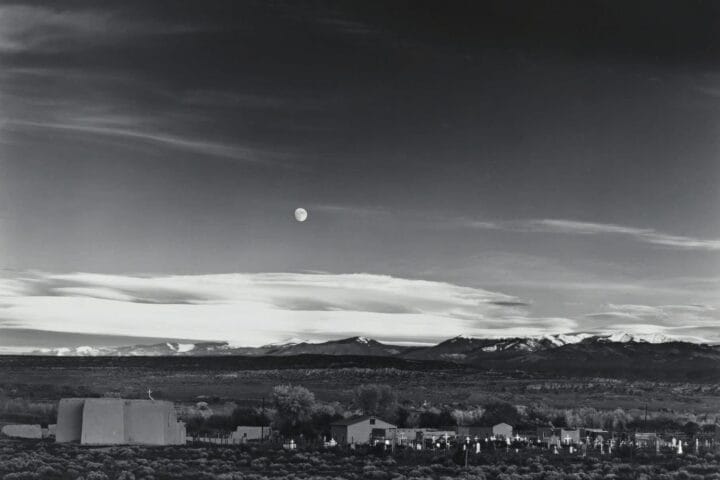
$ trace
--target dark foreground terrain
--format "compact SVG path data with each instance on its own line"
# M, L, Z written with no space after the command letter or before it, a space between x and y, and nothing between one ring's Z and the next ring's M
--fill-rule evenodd
M554 408L595 408L601 410L627 409L641 416L646 408L651 412L688 412L697 423L710 422L720 409L720 385L715 381L663 381L647 379L553 375L521 371L502 372L437 361L415 361L399 358L306 355L294 357L12 357L0 357L0 423L54 423L55 408L59 398L77 396L117 396L125 398L147 398L148 389L152 390L153 397L190 405L205 400L217 413L228 404L259 406L264 398L269 400L274 386L284 384L302 385L312 391L318 401L348 405L353 403L353 388L371 383L392 385L398 401L418 406L427 403L452 409L469 407L500 401L518 405L542 404Z
M129 480L153 479L222 480L302 479L315 480L346 479L350 480L371 479L385 480L462 478L482 480L567 479L688 479L701 480L720 479L720 455L713 453L680 456L645 454L641 452L613 458L606 456L553 455L543 451L470 455L466 469L463 456L457 452L397 451L393 454L381 451L354 452L338 449L318 451L286 451L277 448L235 447L130 447L95 448L37 442L3 441L0 445L0 477L4 480L38 479Z

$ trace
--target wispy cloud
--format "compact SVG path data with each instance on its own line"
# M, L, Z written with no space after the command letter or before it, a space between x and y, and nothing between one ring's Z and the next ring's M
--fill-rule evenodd
M706 239L687 236L675 235L658 231L653 229L602 223L586 222L562 219L536 219L502 222L490 222L467 219L459 223L466 228L499 230L538 233L547 233L590 236L597 235L618 235L628 237L639 242L679 249L688 250L720 251L720 239Z
M146 18L135 18L130 22L115 8L104 8L98 3L94 8L73 8L66 5L54 7L22 5L8 5L0 6L0 53L15 53L29 51L51 53L68 49L93 47L103 43L136 42L141 35L150 35L180 33L196 30L197 26L191 30L187 25L175 25L163 23Z
M69 38L73 38L101 35L109 29L109 15L92 11L75 11L71 12L40 7L17 5L0 6L0 51L8 51L12 52L43 47L57 46L58 42Z
M276 164L283 155L279 153L250 148L218 142L194 139L155 132L113 127L97 126L82 124L69 124L20 120L9 120L4 123L4 128L46 129L128 139L132 141L150 143L169 148L222 158L246 162L262 164Z
M326 204L313 204L309 206L313 211L317 211L332 214L338 214L345 215L347 214L365 216L374 215L392 215L391 211L385 208L377 206L352 205Z

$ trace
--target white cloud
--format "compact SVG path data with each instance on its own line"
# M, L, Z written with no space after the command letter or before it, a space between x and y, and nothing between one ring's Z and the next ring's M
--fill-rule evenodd
M0 327L105 335L228 341L237 345L261 345L292 337L322 340L362 335L390 342L435 342L461 334L484 337L526 336L585 331L604 333L621 330L636 334L660 333L668 336L719 341L717 327L720 323L717 306L707 304L670 305L607 304L603 310L573 318L532 314L531 302L503 293L441 282L368 274L293 273L247 273L196 275L142 276L77 273L64 274L26 273L1 281Z
M720 342L720 313L716 307L711 305L660 305L656 306L629 304L608 304L606 311L589 314L585 316L601 323L598 327L604 330L621 330L629 333L648 334L656 333L695 341L699 339L706 342Z
M389 341L415 341L440 340L460 334L483 336L523 335L572 330L576 323L566 318L536 318L526 314L524 301L510 295L446 283L367 274L328 274L274 273L177 276L134 276L76 273L63 275L39 274L27 281L28 293L7 297L0 313L1 323L10 323L16 328L99 334L184 338L203 340L226 340L239 345L260 345L292 336L323 339L357 335L366 335Z

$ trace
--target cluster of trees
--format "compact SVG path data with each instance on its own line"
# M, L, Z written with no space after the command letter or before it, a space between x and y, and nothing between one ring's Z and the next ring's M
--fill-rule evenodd
M492 401L480 407L465 409L445 407L414 407L410 402L399 402L391 386L378 384L365 384L354 388L352 403L346 407L336 402L331 403L319 401L312 392L303 386L281 385L274 387L267 409L245 408L238 407L229 415L213 415L208 418L195 417L188 420L189 432L200 432L216 430L232 431L238 425L271 425L283 435L301 435L312 437L329 433L331 424L336 420L358 414L376 415L402 428L438 428L458 425L477 426L489 426L504 422L520 430L530 430L540 426L548 426L572 428L583 427L600 428L613 431L628 430L661 431L677 430L692 434L701 430L704 426L679 416L668 414L646 416L640 412L631 413L619 408L614 410L600 410L584 407L568 409L558 409L539 404L521 407L500 401Z
M306 435L316 435L330 430L330 425L333 421L342 418L342 412L338 410L339 404L325 404L317 401L313 393L304 387L288 385L280 385L273 388L271 401L274 412L272 424L283 435L301 434Z
M555 409L542 405L533 405L526 408L518 425L522 426L526 424L530 426L545 425L573 428L581 427L600 428L608 430L673 431L684 431L689 434L697 433L701 427L697 422L691 421L687 415L668 413L652 413L646 416L645 412L641 411L629 412L620 408L612 410L600 410L590 407L583 407L571 409Z
M214 414L206 417L202 416L190 416L184 419L186 422L188 432L199 434L206 434L217 431L230 432L240 425L247 426L265 426L270 425L271 420L271 416L261 409L244 407L236 407L231 414L227 415Z
M12 398L0 396L0 419L7 422L32 423L40 423L42 424L55 423L57 414L57 403L39 402L31 401L21 398Z

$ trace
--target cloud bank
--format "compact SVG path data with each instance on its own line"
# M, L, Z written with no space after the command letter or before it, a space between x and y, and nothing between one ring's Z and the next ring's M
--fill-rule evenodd
M589 314L588 318L603 325L608 329L625 331L629 333L652 334L659 334L690 341L717 341L720 313L717 307L710 305L662 305L656 306L629 304L608 304L605 311Z
M248 273L154 276L77 273L61 274L26 272L8 276L0 281L0 331L37 331L39 345L52 344L52 336L72 334L117 337L171 338L204 341L226 341L239 346L256 346L297 338L319 341L361 335L388 342L421 343L437 342L461 334L480 337L529 336L582 331L596 333L619 331L640 334L659 334L694 341L718 341L718 307L710 305L665 305L607 304L603 309L573 318L533 314L531 302L505 293L435 281L418 280L370 274L292 273Z
M368 274L266 273L249 273L173 276L135 276L80 273L64 274L33 273L6 280L2 287L0 326L6 327L89 334L127 335L228 341L236 345L258 346L291 337L319 340L366 334L385 341L421 342L435 341L461 334L480 336L524 335L573 330L577 326L573 319L534 317L526 310L527 302L502 293L447 283Z

